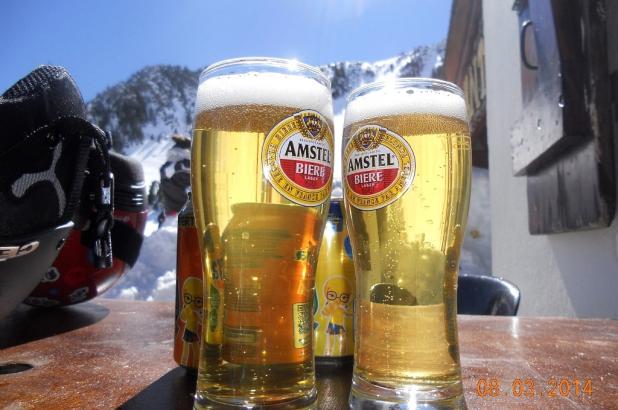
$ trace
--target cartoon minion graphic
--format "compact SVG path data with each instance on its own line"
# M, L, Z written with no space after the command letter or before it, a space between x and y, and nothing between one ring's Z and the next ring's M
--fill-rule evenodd
M181 360L181 364L187 366L190 364L189 360L191 356L195 359L191 360L196 362L199 351L199 330L202 320L203 295L202 297L202 280L195 277L189 277L184 282L182 287L183 304L179 320L184 323L184 331L182 336L183 346Z
M323 291L326 302L320 312L322 316L328 319L328 323L326 331L327 336L326 340L325 351L325 355L340 355L346 350L347 330L345 327L346 317L353 314L351 307L352 289L350 284L347 279L341 276L330 277L324 284Z

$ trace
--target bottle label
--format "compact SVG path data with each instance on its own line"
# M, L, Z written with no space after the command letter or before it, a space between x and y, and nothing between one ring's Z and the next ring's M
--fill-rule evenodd
M326 121L318 112L306 110L297 113L285 119L279 123L270 131L265 140L262 151L262 165L264 174L272 186L282 195L291 201L304 206L315 206L323 203L329 198L332 186L334 141L331 129Z
M351 205L361 210L376 210L391 204L404 194L412 184L415 175L416 163L415 156L408 142L401 136L383 127L376 125L368 125L360 128L349 140L344 150L344 156L343 171L346 197Z
M329 213L324 232L317 266L314 297L313 316L314 353L316 357L342 358L352 356L354 352L354 328L353 323L355 291L355 278L352 253L346 253L346 240L349 244L348 232L343 214L341 200L331 199Z
M311 311L309 303L296 303L293 305L294 339L294 348L302 348L310 344L311 340L311 326L312 322L311 317Z

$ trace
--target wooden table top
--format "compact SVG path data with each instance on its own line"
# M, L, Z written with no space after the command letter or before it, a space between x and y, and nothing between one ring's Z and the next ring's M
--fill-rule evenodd
M158 302L133 302L99 299L93 302L62 309L40 310L23 306L0 323L0 408L19 409L41 408L50 409L121 408L134 409L190 409L196 380L172 360L173 304ZM460 347L466 401L469 408L610 408L618 406L618 320L579 320L555 318L520 318L473 316L459 316ZM318 374L319 409L346 409L352 371L348 369L336 373ZM34 367L23 372L3 374L13 368L6 363L23 363Z

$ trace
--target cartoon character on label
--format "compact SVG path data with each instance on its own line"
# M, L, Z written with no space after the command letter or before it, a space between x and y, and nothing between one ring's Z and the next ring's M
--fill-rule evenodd
M203 310L202 280L195 277L189 277L184 282L182 286L183 304L179 320L184 323L184 331L182 336L183 346L181 360L181 364L187 366L190 362L190 356L195 358L199 354L200 342L199 334L202 321Z
M338 356L343 354L347 349L347 330L345 326L346 318L353 315L352 307L352 288L347 279L341 276L336 276L328 279L324 285L323 290L326 302L320 312L322 316L328 319L328 323L326 333L325 355L329 356L331 355Z

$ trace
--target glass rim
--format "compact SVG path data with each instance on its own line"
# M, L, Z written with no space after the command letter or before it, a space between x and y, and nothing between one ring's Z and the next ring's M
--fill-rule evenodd
M405 77L393 79L382 80L364 84L352 90L345 100L348 103L368 91L372 91L394 85L397 88L404 88L405 86L426 85L437 85L442 90L451 92L463 98L465 97L462 89L454 83L444 80L426 77ZM421 89L426 87L417 87Z
M330 90L331 86L331 82L319 68L299 61L294 59L289 59L273 57L266 57L255 56L251 57L242 57L226 59L218 61L208 66L200 73L199 80L200 84L204 78L215 71L222 69L235 66L248 66L252 65L266 67L270 66L280 68L296 69L289 71L294 72L307 71L319 77Z

